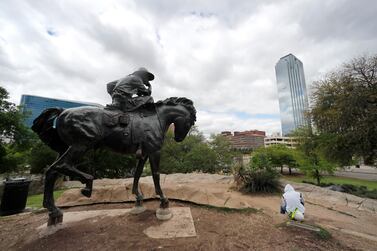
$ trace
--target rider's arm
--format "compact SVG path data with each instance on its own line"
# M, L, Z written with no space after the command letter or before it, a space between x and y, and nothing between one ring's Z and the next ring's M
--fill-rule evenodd
M146 89L144 86L144 88L140 88L138 91L137 95L140 96L150 96L151 94L151 93L150 89Z

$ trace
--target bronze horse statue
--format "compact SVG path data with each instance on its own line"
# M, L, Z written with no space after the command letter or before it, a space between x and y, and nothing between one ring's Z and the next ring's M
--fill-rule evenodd
M156 193L160 198L160 209L168 209L169 205L168 199L164 195L160 186L160 151L164 141L165 134L171 124L174 124L174 139L178 142L182 141L196 121L196 111L190 99L173 97L156 103L148 104L134 111L125 113L119 110L110 110L105 108L93 107L88 106L68 109L50 108L42 112L33 122L32 130L37 133L41 140L54 150L59 153L57 160L48 168L45 174L45 180L43 206L48 209L49 213L48 225L54 225L63 221L63 212L55 204L53 194L54 184L60 174L78 178L85 186L80 192L87 197L91 196L94 177L77 169L76 167L82 156L90 149L105 147L117 152L127 154L134 154L140 146L143 152L139 158L135 172L132 193L136 195L136 208L142 206L143 197L138 188L138 183L145 163L149 158Z

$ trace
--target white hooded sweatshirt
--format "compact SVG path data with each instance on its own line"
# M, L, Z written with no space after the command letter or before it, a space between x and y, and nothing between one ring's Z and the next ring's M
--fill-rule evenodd
M295 191L293 187L289 184L287 184L284 189L285 194L284 192L283 196L285 203L287 213L294 212L297 207L298 211L304 214L305 210L305 208L302 202L303 202L303 197L302 199L301 193Z

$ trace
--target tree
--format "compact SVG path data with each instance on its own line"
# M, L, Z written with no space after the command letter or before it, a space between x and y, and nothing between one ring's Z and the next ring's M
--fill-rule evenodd
M216 154L208 145L204 143L199 143L201 144L197 144L190 150L192 151L188 152L184 159L183 166L183 170L186 172L201 171L211 173L215 173L219 170L217 165L217 158Z
M216 135L212 134L214 135L211 135L211 140L209 144L211 148L214 152L216 157L216 163L215 165L217 170L220 170L227 173L230 172L234 161L234 157L238 156L240 154L234 150L233 149L231 144L227 138L220 134Z
M219 136L212 136L212 140L209 144L205 139L204 136L200 133L196 127L194 127L187 136L184 141L178 143L174 141L173 132L169 130L166 135L164 144L161 153L161 172L168 173L182 172L186 173L191 172L198 171L214 173L230 169L234 156L229 143L223 138Z
M0 86L0 136L2 139L6 138L10 141L15 143L19 146L28 148L29 144L28 140L32 140L33 136L32 132L25 126L24 121L25 114L23 114L15 104L6 100L9 98L9 94L6 89Z
M28 160L28 162L30 165L30 173L44 173L45 169L50 165L56 160L58 154L54 151L49 148L46 144L39 140L32 146Z
M375 164L377 157L377 55L369 57L365 56L354 59L342 66L339 70L332 72L323 80L315 82L312 97L313 104L310 113L310 115L316 128L324 141L322 146L326 148L325 155L328 159L335 161L343 165L350 164L353 156L358 156L363 157L366 164Z
M161 151L161 171L165 173L172 173L181 172L186 173L196 171L201 171L205 172L214 169L215 161L213 161L214 155L213 151L208 146L205 142L202 134L194 127L182 142L175 142L174 137L174 133L169 130L165 137L165 141L163 147Z
M101 148L99 149L94 149L89 151L84 157L81 164L77 167L83 171L92 174L96 179L105 178L121 178L132 177L134 171L136 167L136 156L128 155L117 153L105 148Z
M271 156L271 151L267 148L260 148L253 152L249 168L243 169L241 167L237 176L241 178L242 184L242 189L243 189L249 192L276 192L280 190L279 175L272 161Z
M295 153L295 159L301 171L302 171L308 176L315 178L319 186L323 173L327 173L332 174L336 168L336 165L332 162L328 161L324 156L324 150L321 146L322 140L320 135L313 134L311 130L307 128L301 128L296 131L294 135L297 137L298 143L297 150Z
M8 101L9 95L6 89L0 86L0 173L7 172L16 171L26 165L27 154L34 137L31 131L23 124L24 115L18 108L16 105Z
M297 167L297 163L296 163L294 151L283 145L274 145L266 148L260 148L255 151L252 155L252 162L254 162L254 165L260 166L259 162L264 163L265 163L266 159L268 159L269 165L272 167L281 169L281 174L283 174L283 168L284 166L288 166L289 170L289 174L291 174L291 168L293 168Z
M297 164L294 155L294 151L286 146L284 145L274 145L265 149L270 156L272 165L275 167L280 167L281 171L281 174L283 174L283 166L287 166L289 170L289 174L291 174L291 168L293 167L297 167Z

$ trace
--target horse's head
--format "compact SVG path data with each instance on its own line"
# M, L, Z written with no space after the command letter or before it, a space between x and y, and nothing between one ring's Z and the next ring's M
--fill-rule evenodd
M174 137L175 141L180 142L184 140L190 129L195 123L196 119L196 111L191 100L184 98L171 97L163 101L159 101L156 105L164 105L170 107L167 113L170 114L166 117L170 117L171 120L166 122L170 122L174 124Z
M191 121L190 116L188 116L182 115L184 116L179 116L175 118L173 122L174 124L174 137L175 141L180 142L184 140L184 139L187 135L194 122Z

